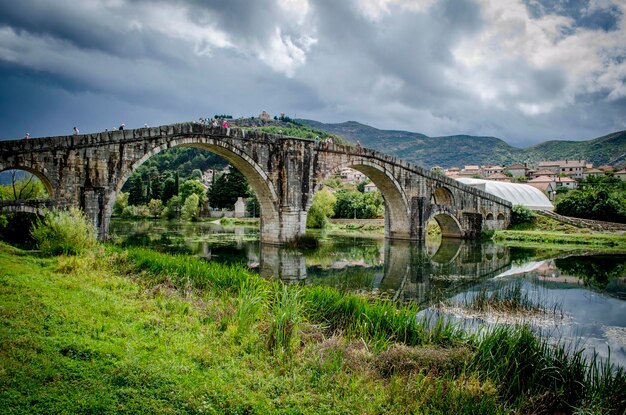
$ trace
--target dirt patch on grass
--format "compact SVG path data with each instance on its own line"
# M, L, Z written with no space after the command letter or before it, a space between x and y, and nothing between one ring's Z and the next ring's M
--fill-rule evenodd
M374 360L374 365L380 375L384 377L389 377L395 374L409 374L417 372L424 372L437 375L442 374L458 375L463 369L466 363L472 357L469 348L461 347L449 349L421 347L411 347L400 344L395 344L386 351L379 354Z

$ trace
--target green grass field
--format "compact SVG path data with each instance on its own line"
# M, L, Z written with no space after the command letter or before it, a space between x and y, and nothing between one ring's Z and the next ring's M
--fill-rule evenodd
M398 306L386 300L370 300L328 288L285 286L278 282L267 281L241 267L209 263L189 257L164 255L143 249L124 250L100 246L81 256L41 257L38 253L21 251L0 242L0 400L3 414L32 414L155 413L160 414L343 413L347 414L406 413L571 413L577 407L601 413L622 413L626 407L626 379L622 370L611 375L604 366L592 366L578 355L571 357L532 336L526 328L498 330L481 338L439 321L417 321L414 306Z

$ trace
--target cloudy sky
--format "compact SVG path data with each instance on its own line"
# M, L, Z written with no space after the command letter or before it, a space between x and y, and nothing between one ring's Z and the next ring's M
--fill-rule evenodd
M33 136L69 134L75 124L83 132L99 131L125 123L128 128L192 120L223 113L239 116L257 115L263 110L326 122L354 120L384 129L405 129L433 136L452 134L493 135L521 147L549 139L588 139L626 128L626 0L221 0L0 0L0 139L22 137L27 130Z

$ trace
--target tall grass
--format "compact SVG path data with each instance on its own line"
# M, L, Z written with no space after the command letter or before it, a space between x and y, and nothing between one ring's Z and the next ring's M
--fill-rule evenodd
M434 345L447 348L463 345L471 350L470 358L464 363L466 372L497 386L499 398L509 407L525 412L544 413L571 413L582 408L593 408L593 413L623 413L626 409L626 375L623 368L616 368L595 358L590 360L585 358L581 350L570 350L561 345L554 346L534 333L527 326L493 328L479 335L467 332L440 317L417 317L418 307L414 305L400 305L389 300L379 299L373 300L321 286L290 287L279 283L267 281L241 267L210 263L184 256L170 256L143 249L131 248L124 257L130 261L134 272L141 271L149 283L170 283L178 288L190 286L196 289L230 293L238 300L239 308L237 314L238 328L243 334L256 320L265 306L270 310L267 343L269 349L283 356L293 354L299 337L299 327L304 320L326 328L328 334L341 333L347 337L362 340L375 352L384 351L396 342L412 346ZM518 291L512 290L510 295L518 297Z
M243 337L249 330L252 325L260 318L261 313L265 308L266 303L267 291L262 285L251 283L249 279L248 281L244 281L239 289L239 294L237 298L238 307L235 316L237 324L237 331L236 333L239 338Z
M79 254L93 247L96 242L96 234L95 227L86 218L84 214L80 209L72 207L68 210L61 210L55 209L45 211L41 219L38 218L31 231L31 234L36 242L38 247L41 252L47 255L56 255L60 254L71 255Z
M300 290L295 287L290 287L284 284L281 290L276 292L271 312L271 318L268 336L268 348L282 354L291 355L298 338L299 325L302 321L302 303L300 299Z
M484 312L496 311L500 312L518 314L549 314L563 317L563 312L558 302L550 307L543 305L541 301L532 297L529 292L523 289L521 281L516 281L511 284L501 286L495 289L483 285L479 290L472 295L466 295L461 302L462 306L473 311ZM451 305L455 305L452 301Z

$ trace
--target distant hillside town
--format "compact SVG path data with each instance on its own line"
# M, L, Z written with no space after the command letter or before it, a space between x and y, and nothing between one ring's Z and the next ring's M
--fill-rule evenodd
M591 162L580 160L565 160L541 161L532 166L527 163L517 163L505 166L497 165L467 165L462 168L454 167L445 169L438 166L432 167L431 171L454 179L465 178L472 178L513 183L524 183L539 189L547 195L550 200L554 200L556 194L562 189L574 190L582 180L592 176L600 176L611 175L626 182L626 168L616 171L612 165L603 165L595 168Z

